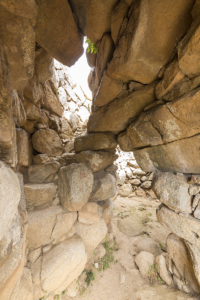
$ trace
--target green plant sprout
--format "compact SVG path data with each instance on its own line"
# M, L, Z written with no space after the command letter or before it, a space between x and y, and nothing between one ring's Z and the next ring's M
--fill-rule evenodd
M87 53L91 52L92 53L96 54L97 53L99 48L97 47L96 43L91 42L89 38L88 40L87 38L86 43L88 43L88 46Z

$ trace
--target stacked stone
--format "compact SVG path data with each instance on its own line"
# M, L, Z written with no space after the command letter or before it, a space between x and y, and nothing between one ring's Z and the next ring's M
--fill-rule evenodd
M171 0L164 3L157 1L138 1L131 3L122 0L111 13L111 34L106 33L101 40L97 42L99 49L98 53L93 61L88 54L88 60L92 68L88 81L93 94L93 101L92 112L88 124L88 132L111 132L116 135L119 146L124 151L133 151L138 164L145 174L155 173L155 181L153 185L153 189L156 195L163 203L157 211L158 220L172 232L167 241L168 256L170 263L164 261L169 277L164 279L169 285L173 285L188 293L199 293L200 277L199 271L200 247L198 243L200 224L198 219L199 213L198 181L191 186L190 180L200 173L199 146L200 135L199 110L199 97L200 93L199 84L199 55L200 51L199 38L200 27L199 18L199 1L184 1L174 6ZM129 181L119 189L122 195L131 193L133 189ZM121 170L122 176L135 176L133 172ZM138 178L132 178L131 182L140 184ZM180 257L184 252L184 257L182 261L177 260L176 255ZM151 180L147 180L144 185L150 185ZM162 18L159 17L162 10ZM159 263L163 262L162 258Z
M118 188L118 194L123 197L131 197L135 196L144 197L149 197L156 200L156 196L151 188L152 186L152 182L154 175L154 173L147 173L142 170L141 169L137 163L134 157L132 152L125 152L121 151L119 147L117 147L117 153L119 157L116 161L115 164L117 166Z

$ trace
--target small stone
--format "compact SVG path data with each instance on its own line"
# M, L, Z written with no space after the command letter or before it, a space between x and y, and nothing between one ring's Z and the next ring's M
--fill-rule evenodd
M189 189L189 194L191 195L195 195L199 193L200 191L200 186L196 185L192 185L194 186L190 186Z
M200 201L194 212L194 217L198 219L200 219Z
M137 179L133 179L129 181L132 185L137 186L138 186L142 183L141 182L140 180L136 178Z
M96 263L94 265L97 270L99 266L99 265L100 264Z
M146 195L145 191L140 188L138 188L135 192L137 196L141 197L145 197Z
M155 262L155 259L154 255L150 253L145 251L141 251L136 257L135 259L135 263L136 263L142 276L147 276L151 266L153 266Z
M198 195L195 195L194 199L193 197L192 206L194 208L196 208L199 202L200 198L200 194L196 194Z
M147 174L146 173L140 169L132 169L133 176L134 175L142 176Z
M141 188L148 189L150 189L152 185L152 182L150 181L146 181L141 184Z
M129 196L132 192L132 185L129 183L123 185L119 188L118 193L119 195L123 197L125 197Z
M139 179L143 182L148 181L149 180L147 176L143 176Z
M167 284L171 286L173 283L172 277L168 270L167 270L165 258L164 259L163 255L158 255L160 256L156 257L156 264L158 272L160 276Z
M125 167L126 176L129 178L127 179L131 179L133 176L131 169L127 167L126 169Z

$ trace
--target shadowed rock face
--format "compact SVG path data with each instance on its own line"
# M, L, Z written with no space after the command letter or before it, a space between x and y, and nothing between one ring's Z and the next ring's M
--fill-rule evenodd
M111 13L115 6L118 2L118 0L101 1L89 0L82 1L76 0L69 0L70 5L77 18L79 28L81 29L85 36L86 36L94 43L101 39L105 32L110 32L111 28Z
M189 1L174 2L173 0L169 0L164 2L159 1L140 0L142 1L137 1L132 4L132 13L124 34L120 39L112 61L108 68L108 74L115 79L122 80L126 82L130 80L138 81L145 84L149 84L156 79L158 74L161 69L168 61L178 41L187 31L191 23L190 11L194 2L193 0Z
M35 26L36 40L40 46L41 46L55 58L59 61L65 65L70 66L74 64L78 58L82 55L83 51L82 43L82 39L77 27L71 10L68 2L63 0L64 1L38 1L38 11L36 24Z

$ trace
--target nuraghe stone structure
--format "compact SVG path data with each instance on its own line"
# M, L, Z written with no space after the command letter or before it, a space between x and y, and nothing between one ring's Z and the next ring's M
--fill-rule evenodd
M167 240L168 257L163 258L167 276L167 284L176 286L187 293L200 293L200 174L200 116L200 0L175 0L111 0L107 1L49 0L0 0L0 225L0 300L37 300L48 294L49 300L66 288L79 276L92 252L105 237L112 214L112 198L116 193L116 168L112 163L118 158L114 151L118 144L123 151L133 151L138 164L144 172L154 173L153 190L162 203L157 212L158 220L172 232ZM68 81L65 73L58 62L53 68L53 58L67 66L72 66L83 53L83 35L98 45L98 53L87 55L91 71L88 82L93 94L92 112L89 118L85 135L79 136L79 125L84 123L89 115L88 103L80 89ZM77 136L73 146L71 141L75 133ZM77 104L72 100L77 97ZM70 153L74 146L75 153Z

